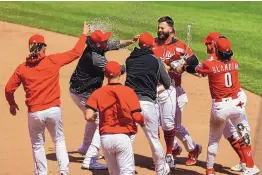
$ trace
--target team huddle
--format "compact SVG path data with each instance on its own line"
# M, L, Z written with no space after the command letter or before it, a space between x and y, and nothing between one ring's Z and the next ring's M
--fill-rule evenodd
M82 34L73 49L62 53L49 55L45 54L46 45L43 35L33 35L29 40L29 48L30 54L26 58L26 62L19 65L7 83L5 90L6 99L10 106L10 113L15 116L18 108L14 98L14 93L22 82L26 95L26 104L28 108L28 124L32 147L36 175L48 175L47 162L44 148L45 138L44 131L47 127L54 143L60 175L67 175L69 171L69 160L62 125L62 117L60 105L59 69L80 57L69 83L69 89L72 100L83 113L86 122L82 144L78 151L84 158L81 169L98 170L108 170L110 175L135 175L135 160L132 146L134 142L138 125L143 131L150 146L156 175L166 175L175 169L175 159L182 152L182 148L176 140L179 139L188 153L188 157L185 163L188 167L196 165L198 158L202 151L202 146L194 142L188 131L181 122L182 113L188 101L187 96L181 84L182 76L184 72L203 77L208 76L210 93L212 100L210 123L210 129L206 163L206 175L215 175L214 167L219 141L223 134L239 157L240 163L232 167L232 170L242 172L243 175L254 175L259 173L259 169L255 166L252 155L250 128L245 108L247 101L246 93L241 89L239 78L239 63L234 59L230 40L226 37L217 32L211 32L202 41L206 47L208 56L206 60L200 62L189 46L175 37L174 20L166 15L158 20L157 38L146 32L136 36L129 40L110 40L112 33L96 30L87 35L90 31L90 25L84 23ZM124 66L114 61L108 61L104 54L108 51L120 49L134 43L138 43L127 59ZM163 130L166 147L165 152L160 142L160 129ZM120 77L126 73L126 80L124 86L120 82ZM106 164L99 163L97 160L104 157ZM103 86L104 77L108 83ZM103 156L98 153L102 148Z

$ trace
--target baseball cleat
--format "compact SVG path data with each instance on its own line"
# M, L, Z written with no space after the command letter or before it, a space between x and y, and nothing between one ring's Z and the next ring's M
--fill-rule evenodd
M213 167L212 169L207 169L206 171L206 175L215 175L215 171Z
M82 147L78 149L78 153L83 156L85 156L87 151L87 148L84 148L82 145ZM104 159L104 156L98 153L96 157L97 160Z
M166 157L166 161L170 168L171 169L175 169L175 162L173 156L171 154L167 154Z
M81 167L81 169L90 170L107 170L108 169L106 164L103 164L95 161L89 164L87 164L83 163Z
M198 156L201 154L202 150L202 146L197 144L194 150L190 152L189 151L188 159L185 164L188 166L191 166L196 164L197 162Z
M244 163L240 163L236 165L231 167L231 170L237 172L243 172L245 170L246 166L246 164Z
M256 175L261 171L257 168L258 167L254 165L254 166L255 167L251 168L246 167L243 173L240 174L242 175Z
M170 173L170 168L168 164L166 162L165 165L165 170L163 174L164 175L169 175Z
M181 154L182 150L182 149L179 145L177 148L172 150L172 153L173 157L176 157Z

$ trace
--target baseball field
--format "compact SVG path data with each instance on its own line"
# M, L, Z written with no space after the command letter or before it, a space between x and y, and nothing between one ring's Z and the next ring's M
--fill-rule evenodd
M258 167L262 170L262 130L260 130L262 94L262 61L261 57L262 53L262 35L261 31L262 27L262 2L256 2L0 2L0 45L1 61L0 68L1 72L0 89L2 93L0 101L1 108L0 131L0 175L4 174L9 175L17 174L25 175L32 174L33 164L30 140L27 123L27 109L24 103L25 95L22 86L16 91L15 97L20 109L16 116L9 115L9 107L4 97L4 86L17 66L24 61L28 53L28 38L33 34L38 33L45 36L48 54L61 52L72 48L81 32L83 21L87 21L97 28L113 32L113 38L120 39L130 39L135 35L147 31L156 36L157 24L157 19L162 16L168 15L175 19L176 36L186 42L186 26L191 23L191 39L190 46L199 58L201 60L205 59L205 46L199 41L211 31L217 31L228 37L233 43L234 56L240 63L240 79L243 87L248 97L247 112L252 131L253 154ZM192 175L205 173L205 166L206 152L208 140L209 116L211 105L211 101L209 93L207 78L198 78L184 73L182 85L188 95L189 101L183 113L183 124L189 131L196 143L202 144L203 150L196 166L188 167L184 165L188 153L184 150L178 158L176 174ZM70 159L70 174L89 174L106 175L108 171L89 171L80 169L83 157L76 152L82 141L85 121L80 110L74 104L70 97L68 89L70 77L78 61L76 61L61 69L60 74L61 99L62 103L61 107L63 112L63 124L67 147ZM150 148L143 133L139 130L134 146L137 174L148 175L154 174ZM237 156L227 141L222 137L215 167L218 174L234 174L229 168L239 162ZM49 175L57 175L57 162L51 139L46 131L46 152L48 161ZM116 60L123 64L135 44L126 49L108 52L106 56L110 60ZM161 140L164 146L163 134L161 134ZM124 82L125 77L121 78Z

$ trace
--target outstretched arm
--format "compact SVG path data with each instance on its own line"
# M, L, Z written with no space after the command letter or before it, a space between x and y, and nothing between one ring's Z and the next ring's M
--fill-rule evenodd
M77 59L82 55L85 48L86 36L87 38L86 34L90 31L90 25L84 24L82 31L82 33L78 41L72 50L67 51L62 53L51 55L50 58L53 62L57 64L61 67L68 64Z
M120 40L120 48L122 48L130 45L138 41L139 35L134 36L131 40Z
M113 50L117 50L121 48L123 48L130 45L134 43L138 40L139 35L135 36L134 35L133 39L129 40L108 40L107 47L107 49L108 51Z

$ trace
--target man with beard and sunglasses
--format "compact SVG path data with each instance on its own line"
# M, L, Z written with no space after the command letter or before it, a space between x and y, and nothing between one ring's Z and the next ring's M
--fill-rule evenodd
M74 102L81 110L85 115L86 107L86 102L89 97L95 90L99 88L103 85L105 66L108 62L105 56L105 52L112 50L117 50L124 47L134 43L139 39L136 35L132 40L109 40L112 34L111 32L105 32L105 33L100 30L96 30L86 39L87 46L77 65L75 70L72 75L70 81L70 94ZM98 119L95 123L87 121L86 123L84 137L82 146L78 150L79 154L86 155L82 165L82 169L86 169L101 170L107 169L107 166L96 161L98 154L99 149L101 145L99 132L98 129Z
M185 128L181 123L181 114L184 107L188 100L183 88L181 86L181 74L177 73L174 69L169 69L169 74L172 81L172 91L176 91L176 97L173 97L173 101L165 101L169 98L165 98L167 91L165 91L158 95L158 100L160 108L161 120L161 125L163 130L167 149L166 156L166 160L169 164L172 169L174 166L174 157L180 154L182 149L178 144L174 144L175 135L179 140L181 140L189 154L188 159L185 164L189 166L196 164L198 157L202 150L202 147L194 142L188 132ZM186 44L179 40L174 37L175 34L174 23L173 19L168 16L163 16L158 21L158 36L155 41L153 48L154 55L164 61L168 67L173 67L170 65L171 61L169 60L183 60L187 62L192 62L198 65L198 60L190 48Z

